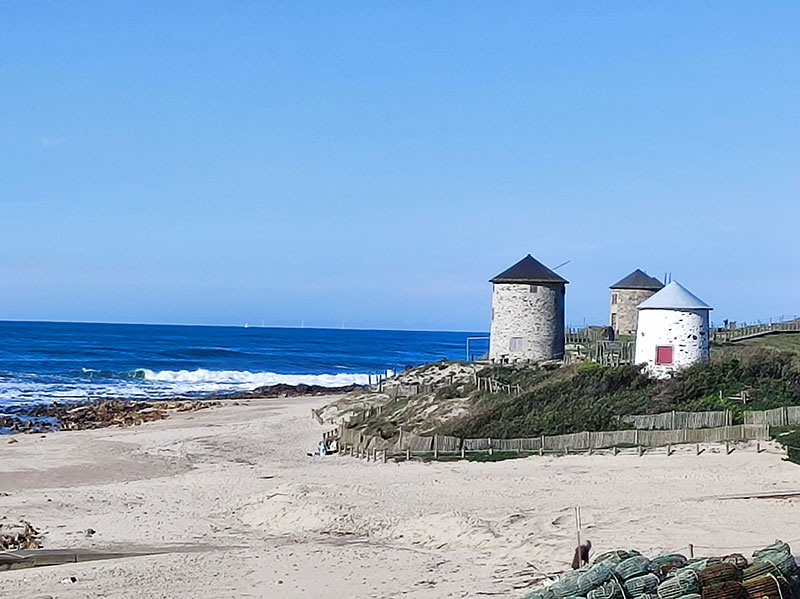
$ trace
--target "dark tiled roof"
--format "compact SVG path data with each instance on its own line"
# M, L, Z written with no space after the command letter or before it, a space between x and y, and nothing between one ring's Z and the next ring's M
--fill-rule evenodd
M567 281L545 266L528 254L527 256L506 270L491 279L490 282L495 283L558 283L565 284L569 282Z
M658 279L651 277L638 268L627 276L610 287L612 289L629 289L660 290L665 286Z

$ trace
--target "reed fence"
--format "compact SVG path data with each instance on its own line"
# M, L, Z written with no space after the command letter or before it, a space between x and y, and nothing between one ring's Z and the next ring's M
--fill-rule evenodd
M687 428L671 430L642 430L634 429L614 431L587 432L559 435L509 439L481 438L462 438L444 435L422 436L401 431L398 439L390 440L368 435L358 430L341 425L335 435L328 438L337 438L342 451L355 455L366 455L380 451L385 457L422 455L461 454L462 458L468 452L512 452L567 453L571 451L587 451L625 447L649 448L685 444L696 444L734 442L754 440L760 441L769 439L769 427L765 424L743 424L697 429Z
M746 424L754 425L779 426L788 426L800 424L800 406L788 406L770 410L760 411L744 411L744 420Z
M632 425L634 429L647 430L692 429L710 428L732 425L732 418L730 410L718 411L693 412L673 411L655 414L625 415L620 417L620 422Z

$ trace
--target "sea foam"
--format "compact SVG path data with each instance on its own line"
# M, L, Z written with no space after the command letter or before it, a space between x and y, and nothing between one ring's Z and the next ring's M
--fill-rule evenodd
M340 387L354 384L365 385L375 381L375 375L355 373L317 374L281 374L270 372L258 372L227 370L209 370L205 369L187 370L163 370L158 372L147 369L139 369L135 371L147 381L157 381L162 383L183 384L190 384L195 388L208 385L214 386L253 389L260 387L280 384L295 385L303 384L327 387Z

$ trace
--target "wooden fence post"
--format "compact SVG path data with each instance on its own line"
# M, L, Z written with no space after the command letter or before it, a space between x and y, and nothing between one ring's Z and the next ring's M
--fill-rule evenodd
M644 453L643 448L640 444L638 447L638 454L640 458L643 454Z
M691 543L688 545L690 558L693 558L694 556L694 547Z
M434 458L434 459L438 459L439 455L438 446L438 434L434 434L433 444Z
M489 455L493 455L493 451L492 440L491 438L488 438L488 453Z
M461 459L465 459L465 447L462 439L461 450Z
M672 451L671 448L671 444L667 444L667 455L668 457L671 456Z
M615 444L615 446L613 446L613 454L615 457L618 453L618 448Z
M407 448L406 451L406 460L409 461L411 460L411 452L410 448Z
M699 443L697 443L696 446L696 455L700 455L700 450Z

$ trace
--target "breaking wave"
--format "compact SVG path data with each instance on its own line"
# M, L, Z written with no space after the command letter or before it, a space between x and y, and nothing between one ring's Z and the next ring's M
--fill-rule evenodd
M253 389L260 387L279 384L296 385L302 384L329 387L347 386L352 384L363 385L369 384L375 375L351 373L323 374L280 374L269 372L260 373L247 371L198 369L194 370L163 370L158 372L147 369L137 369L136 375L150 381L179 384L229 386L236 388Z

